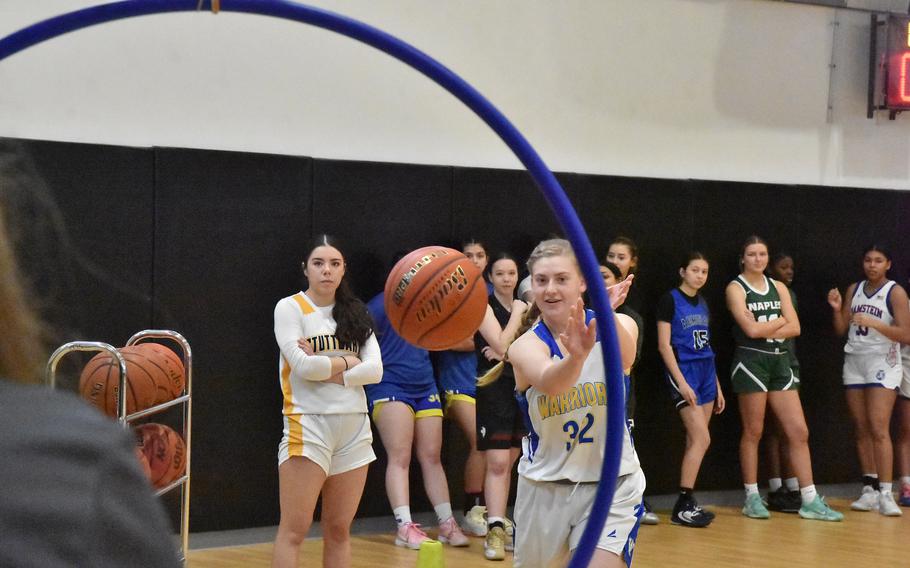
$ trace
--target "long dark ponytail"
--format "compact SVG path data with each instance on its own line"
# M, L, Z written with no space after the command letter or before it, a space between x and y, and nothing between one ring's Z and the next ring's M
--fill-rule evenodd
M335 292L335 304L332 311L332 316L336 323L335 337L343 345L351 344L359 346L364 344L372 332L372 320L365 305L354 293L348 283L346 273ZM344 253L336 238L322 233L315 238L306 256L307 263L314 249L321 246L330 246L338 250L344 258Z

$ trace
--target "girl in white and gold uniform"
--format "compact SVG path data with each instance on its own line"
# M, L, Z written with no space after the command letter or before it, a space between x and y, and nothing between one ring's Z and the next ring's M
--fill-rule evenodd
M318 496L322 493L323 566L350 565L350 527L362 495L369 463L375 459L363 385L380 382L382 374L380 350L372 328L372 322L364 304L353 295L346 282L344 257L332 238L324 235L318 238L303 267L308 286L306 290L280 300L274 312L275 334L280 351L279 374L283 398L284 431L279 447L279 483L281 516L273 553L273 567L298 566L299 549L310 527Z

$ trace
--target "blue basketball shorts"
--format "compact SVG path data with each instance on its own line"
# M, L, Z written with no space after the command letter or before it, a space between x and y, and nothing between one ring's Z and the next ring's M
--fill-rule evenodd
M716 373L714 357L709 357L685 362L678 362L680 369L688 384L696 394L698 406L713 402L717 397ZM678 409L688 404L682 396L675 382L667 371L666 378L672 399Z

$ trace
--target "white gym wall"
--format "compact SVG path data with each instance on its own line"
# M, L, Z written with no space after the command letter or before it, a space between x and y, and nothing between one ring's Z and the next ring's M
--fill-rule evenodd
M620 175L910 189L910 114L889 122L884 112L873 121L866 118L869 18L866 13L760 0L588 0L582 1L318 0L311 3L365 21L414 44L453 69L496 104L530 140L553 170ZM156 15L97 26L53 39L0 62L0 136L141 146L173 146L253 151L343 159L517 168L522 167L495 135L458 101L415 71L371 48L332 33L288 21L224 12ZM101 0L0 1L0 36L53 15L96 4Z

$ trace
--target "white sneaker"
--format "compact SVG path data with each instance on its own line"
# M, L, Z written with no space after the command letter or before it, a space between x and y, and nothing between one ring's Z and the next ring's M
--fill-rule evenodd
M901 516L902 512L895 501L891 491L886 491L879 494L877 505L877 509L883 516Z
M474 505L467 513L462 527L464 532L469 535L481 537L486 536L487 532L486 510L486 506Z
M878 511L879 505L879 497L880 493L869 486L864 486L860 497L851 504L851 509L855 511Z

